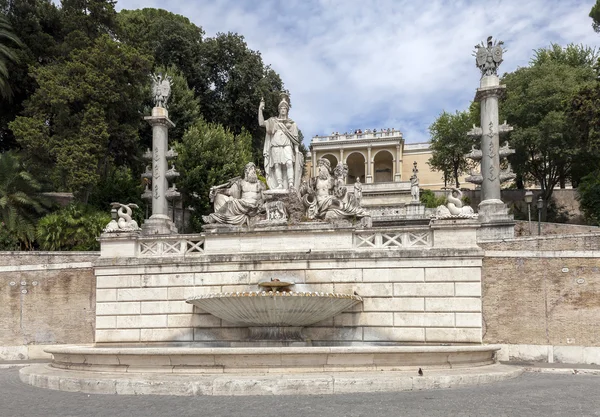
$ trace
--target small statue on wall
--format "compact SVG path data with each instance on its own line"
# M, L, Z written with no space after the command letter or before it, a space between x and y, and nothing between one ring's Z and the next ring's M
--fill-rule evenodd
M469 206L463 206L462 197L462 192L457 188L451 188L451 194L447 198L448 202L446 206L438 206L436 210L435 219L446 219L459 218L470 219L477 218L478 214L474 213L473 209Z
M356 177L356 181L354 185L354 196L356 200L359 205L361 204L362 196L362 184L360 181L360 177Z
M419 180L417 176L418 171L417 167L417 163L416 160L413 164L412 176L410 178L412 203L419 203L420 201L420 195Z
M136 231L140 229L136 221L132 219L132 208L139 208L135 203L124 204L116 202L110 204L112 207L111 214L113 218L105 228L104 233L119 232L123 232Z

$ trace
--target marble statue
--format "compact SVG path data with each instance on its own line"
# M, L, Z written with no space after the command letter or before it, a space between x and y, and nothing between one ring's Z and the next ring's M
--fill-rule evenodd
M446 206L439 206L436 210L435 218L440 219L444 219L463 218L468 219L477 218L478 216L473 210L470 206L463 206L462 197L462 192L457 188L452 188L451 194L447 198L448 202Z
M172 77L168 76L169 75L164 76L160 74L152 74L152 90L154 101L154 106L156 107L167 108L167 102L169 98L171 93Z
M270 189L297 189L298 187L303 165L303 157L298 148L299 146L298 128L295 122L288 117L290 107L287 93L282 93L282 98L278 106L278 116L264 120L263 112L265 104L262 98L260 103L258 113L259 125L266 127L266 133L263 151L264 161L264 166L267 183Z
M360 205L362 198L362 184L360 181L360 177L356 177L356 181L354 185L354 196L358 204Z
M420 201L420 194L419 181L417 175L418 171L417 167L417 163L416 160L413 164L413 173L411 177L410 178L412 203L419 203Z
M211 201L214 201L214 213L203 217L204 223L217 223L231 225L249 225L251 219L257 216L263 207L263 192L267 188L258 178L255 164L251 162L245 166L244 173L244 178L237 177L220 186L211 187L210 196Z
M492 75L497 75L497 70L503 60L502 56L504 51L503 46L503 41L492 41L492 36L487 37L487 45L482 42L480 45L475 45L475 51L473 55L476 57L476 65L480 70L482 74L482 77Z
M108 233L115 232L127 232L140 230L140 229L136 221L132 219L132 208L139 208L135 203L123 204L115 202L111 204L112 208L111 213L117 214L118 220L114 217L105 228L104 232Z
M329 220L346 219L354 217L359 218L368 216L366 210L360 206L353 195L348 193L343 181L344 173L344 168L343 164L339 164L335 171L335 177L332 177L330 162L324 158L318 159L318 176L310 179L310 181L302 191L302 200L306 208L306 214L309 219Z

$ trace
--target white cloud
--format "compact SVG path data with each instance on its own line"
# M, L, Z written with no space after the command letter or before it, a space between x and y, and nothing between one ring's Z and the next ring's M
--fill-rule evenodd
M207 36L230 31L244 35L250 48L261 52L265 63L270 64L281 76L292 95L293 107L291 114L308 139L313 135L362 128L394 127L403 131L406 142L420 142L428 140L427 127L442 110L452 111L466 109L478 86L479 74L471 55L474 45L491 35L503 40L508 50L500 71L507 72L527 64L534 49L547 46L551 43L598 45L600 35L593 32L588 14L592 5L590 1L561 0L456 1L450 2L438 0L419 2L408 0L271 0L267 1L221 0L170 1L162 3L150 0L121 0L117 6L121 8L162 7L187 17L206 31Z

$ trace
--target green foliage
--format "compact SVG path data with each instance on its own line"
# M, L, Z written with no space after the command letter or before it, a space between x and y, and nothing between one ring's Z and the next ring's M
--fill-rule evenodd
M600 32L600 0L596 0L596 2L592 8L589 14L593 21L592 25L594 30L597 32Z
M563 48L563 47L553 42L548 48L541 48L534 50L534 56L530 61L530 65L543 65L551 62L565 64L574 67L593 67L597 62L599 55L598 49L581 45L570 44Z
M27 171L18 155L12 151L0 154L0 218L4 227L23 248L32 249L33 241L35 237L35 225L37 220L46 210L49 205L47 201L40 193L42 188L39 182Z
M435 193L428 189L420 189L420 200L421 204L424 204L426 208L436 208L441 205L446 205L447 201L446 197L442 196L440 197L436 197Z
M18 60L18 56L16 52L13 48L22 46L22 42L20 40L15 34L11 26L6 17L0 15L0 95L6 98L12 97L12 90L10 84L8 83L9 75L8 63L12 61L13 62Z
M111 218L109 213L96 211L86 206L77 204L73 204L58 211L47 215L38 222L36 235L38 244L42 250L57 251L84 251L99 250L100 246L97 239L106 225L110 222Z
M265 131L257 125L257 112L261 97L264 97L266 105L265 116L277 115L277 106L280 100L279 92L283 90L283 84L279 75L263 62L259 52L249 49L243 36L233 33L220 33L211 38L203 38L204 31L184 17L163 10L151 9L123 10L118 13L119 31L119 38L122 42L137 48L144 53L153 56L157 65L168 67L173 65L180 69L200 103L200 113L206 121L223 125L237 135L244 131L251 134L254 160L259 165L262 159Z
M183 194L185 206L191 205L194 209L191 221L192 228L198 232L202 223L201 215L212 212L212 208L208 198L210 187L225 183L230 179L243 174L243 168L251 159L251 139L249 134L245 132L237 136L222 126L204 121L200 119L185 133L181 142L176 147L179 154L177 167L181 174L181 178L178 185Z
M99 37L90 48L73 51L66 61L51 64L33 69L32 74L40 86L25 103L25 115L18 117L9 125L29 159L41 172L50 177L58 190L76 192L80 201L86 202L89 194L111 163L124 164L132 160L132 155L138 154L138 131L140 124L139 110L142 106L151 62L133 48L117 43L105 35Z
M15 251L19 250L21 245L19 240L12 231L8 228L3 221L0 225L0 251Z
M142 53L152 56L157 66L168 67L175 66L181 70L184 76L193 87L199 86L204 78L204 69L202 63L202 54L203 30L189 21L186 17L160 9L145 8L137 10L121 10L117 16L119 37L120 41L136 48Z
M517 152L510 160L514 170L525 182L534 180L540 184L544 201L550 201L553 189L560 182L571 177L573 166L582 150L577 139L577 130L574 124L574 120L568 113L572 99L579 90L594 83L595 75L589 60L575 61L563 59L565 55L572 54L574 49L582 47L568 46L562 56L554 47L547 52L536 51L539 59L535 59L530 67L521 68L504 76L503 81L507 86L506 94L501 107L502 114L515 129L510 136L511 145ZM572 66L576 62L584 62L586 65Z
M44 65L59 58L57 44L62 35L60 11L51 0L36 0L22 1L0 0L0 8L12 26L14 32L22 41L23 47L13 50L17 56L17 61L8 63L9 82L13 94L11 99L0 97L0 150L6 150L17 147L14 136L8 125L23 109L22 103L36 90L37 84L29 74L29 69Z
M587 222L592 225L600 226L600 170L597 169L583 178L577 190L577 198L579 202L580 208Z
M283 83L277 73L268 66L263 63L260 53L249 49L243 36L233 33L219 33L215 38L207 38L203 43L202 53L207 76L200 85L192 85L200 96L202 116L209 122L221 124L229 129L235 134L239 134L243 131L247 131L252 137L252 148L255 162L262 166L263 150L265 131L258 124L257 120L258 106L262 96L265 100L265 118L278 114L277 108L280 98L279 94L283 89Z
M140 225L143 221L146 208L146 202L141 199L141 194L144 192L142 183L138 175L134 175L131 169L122 165L121 167L112 167L100 180L98 185L90 196L88 203L90 206L101 212L109 213L113 202L120 202L125 204L134 203L141 208L133 210L132 216Z
M429 128L431 139L431 143L430 148L432 152L432 156L427 163L434 169L442 172L446 184L452 180L456 185L456 187L460 187L458 178L471 167L471 162L463 156L468 153L476 141L467 137L467 132L471 129L472 123L472 117L469 111L458 112L451 114L444 111Z

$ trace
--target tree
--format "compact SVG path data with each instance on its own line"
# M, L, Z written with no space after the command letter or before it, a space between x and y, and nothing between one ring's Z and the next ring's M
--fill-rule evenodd
M235 134L239 134L244 130L251 134L254 161L262 167L263 149L265 134L264 129L260 128L257 121L257 112L261 97L264 97L266 106L265 117L269 114L276 115L281 92L284 86L278 74L268 66L264 65L260 53L249 49L242 35L231 33L219 33L216 37L206 39L203 44L202 53L202 61L207 77L202 84L193 86L200 96L202 114L207 121L220 124L227 127Z
M471 163L464 155L468 153L477 140L471 139L467 136L467 132L471 129L472 123L472 117L469 111L458 112L451 114L444 111L429 128L431 139L431 143L430 148L432 152L432 156L427 163L434 169L442 172L446 186L449 179L452 179L458 189L460 187L459 180L459 176L466 172L471 167Z
M212 212L212 206L208 199L210 187L225 183L232 178L242 175L245 164L251 161L251 138L247 132L243 132L239 135L235 135L223 126L207 122L200 119L185 133L182 140L176 147L179 154L177 165L181 175L178 185L183 195L184 207L191 205L194 210L191 220L192 228L199 232L202 223L201 216Z
M592 18L593 22L592 26L596 32L600 32L600 0L596 0L596 2L592 8L589 14L590 17Z
M29 69L45 65L56 60L59 53L58 45L62 37L61 12L51 0L21 0L17 1L5 0L0 0L0 9L12 26L16 34L22 41L23 47L13 50L17 56L17 61L9 62L8 69L9 76L8 82L14 95L10 98L0 98L0 150L6 150L18 147L12 131L8 128L8 123L13 121L17 115L23 111L23 102L32 95L37 87L37 83L29 74Z
M568 106L575 94L581 89L592 84L595 76L589 60L577 60L573 61L562 59L568 55L568 50L579 47L570 45L564 54L556 54L555 48L547 53L537 51L538 59L534 59L529 67L521 68L504 76L503 81L507 86L506 94L501 106L502 114L514 128L510 136L511 145L516 151L516 156L509 159L516 173L526 180L535 181L540 185L542 196L545 204L550 200L554 187L564 178L571 178L572 168L577 156L581 154L573 121L567 114ZM546 206L542 215L545 220ZM557 55L557 59L550 58Z
M76 192L80 201L85 202L102 174L107 171L111 164L124 165L135 161L135 155L139 154L139 129L142 121L139 112L145 99L151 60L130 47L111 40L107 34L95 39L93 46L71 52L68 60L33 69L32 75L40 86L25 103L24 116L20 116L9 125L30 161L34 162L37 168L51 178L57 190Z
M201 63L202 55L202 46L204 31L199 27L190 22L188 18L160 9L145 8L138 10L122 10L117 14L118 30L118 36L120 41L134 47L143 53L153 56L156 66L169 67L173 66L177 67L193 89L204 84L205 77Z
M8 151L0 154L0 217L4 228L20 242L21 246L27 249L31 249L35 238L35 225L38 219L47 209L49 205L47 201L41 194L42 188L39 182L27 171L18 155L13 151Z
M22 46L22 43L18 37L14 34L11 26L7 19L3 16L0 16L0 94L4 99L12 97L12 90L10 84L8 83L9 77L8 63L18 61L18 56L13 48Z
M119 31L119 40L153 56L157 66L175 66L180 70L198 99L200 106L200 113L207 122L221 124L236 135L246 130L252 136L253 160L261 166L265 131L259 127L257 121L257 110L262 96L266 104L265 115L275 115L284 85L279 76L274 70L264 63L259 52L249 49L243 36L233 33L219 33L215 37L205 38L203 30L184 17L163 10L149 9L138 10L123 10L118 13Z
M586 220L593 225L600 226L600 170L596 169L583 178L577 190L577 198L579 202L580 208Z

